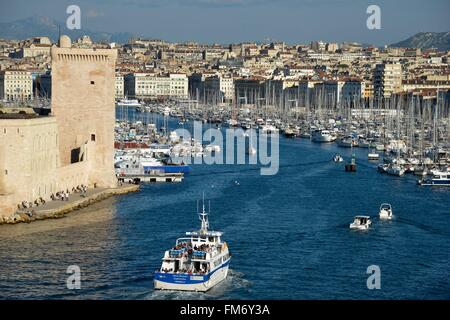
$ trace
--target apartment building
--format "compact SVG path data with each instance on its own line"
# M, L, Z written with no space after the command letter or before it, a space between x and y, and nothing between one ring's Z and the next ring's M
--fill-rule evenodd
M374 72L373 80L374 88L374 93L375 97L380 97L389 98L392 94L400 92L402 89L402 68L400 64L396 63L382 63L376 65Z
M133 73L125 76L124 81L125 95L135 98L148 98L167 97L188 98L188 77L184 74L170 74L167 76L160 76L150 73Z
M32 99L33 87L33 81L31 72L23 70L18 70L9 69L0 72L0 100L7 100L11 101L15 100L24 101Z

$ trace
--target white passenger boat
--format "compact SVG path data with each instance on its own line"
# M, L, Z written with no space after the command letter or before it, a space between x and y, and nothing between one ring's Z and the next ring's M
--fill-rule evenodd
M314 130L311 135L311 140L314 142L320 142L318 143L327 142L332 142L336 140L336 136L332 134L329 130L317 129L318 130Z
M367 230L371 224L372 223L369 216L355 216L353 223L350 224L350 229Z
M186 233L187 238L181 238L177 239L176 244L172 249L165 251L161 268L154 273L154 285L155 289L168 290L196 291L205 292L213 287L222 281L227 277L231 256L228 249L227 243L221 240L222 232L216 231L209 231L208 213L205 210L205 205L203 200L202 211L198 213L202 225L200 230Z
M391 220L393 215L392 208L390 204L384 203L380 205L379 214L380 219L389 220Z

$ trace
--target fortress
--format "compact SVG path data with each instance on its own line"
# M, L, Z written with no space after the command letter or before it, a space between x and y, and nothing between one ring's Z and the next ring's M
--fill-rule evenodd
M47 201L53 193L82 185L111 188L116 186L113 157L114 150L115 92L115 67L117 52L113 49L90 49L72 48L70 38L62 35L58 45L51 48L52 66L52 91L51 114L47 116L39 116L33 112L31 108L0 108L0 217L9 216L15 212L22 201L32 202L41 197Z

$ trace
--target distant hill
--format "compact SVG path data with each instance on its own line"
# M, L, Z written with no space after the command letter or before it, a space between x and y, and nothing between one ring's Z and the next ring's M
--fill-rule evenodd
M134 36L130 33L113 33L93 31L88 29L83 28L80 30L71 30L66 28L66 24L43 16L34 16L36 17L31 17L6 23L0 23L0 38L7 39L13 39L22 40L37 36L48 36L55 42L57 41L59 29L59 25L61 28L61 34L66 34L73 40L75 40L83 35L89 35L93 41L100 41L126 43L131 36Z
M416 48L427 49L432 48L436 48L441 51L446 51L450 50L450 32L421 32L407 39L390 45L390 47Z

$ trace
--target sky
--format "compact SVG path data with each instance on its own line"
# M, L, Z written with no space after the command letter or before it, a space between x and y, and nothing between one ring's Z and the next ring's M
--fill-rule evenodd
M245 41L284 41L291 44L298 43L308 43L315 40L334 42L352 41L380 46L403 40L418 32L431 31L437 32L450 31L450 0L220 0L55 0L0 0L0 22L8 22L36 15L45 16L64 22L67 18L66 8L70 5L78 5L81 10L81 27L96 31L119 32L130 32L137 36L160 39L168 41L193 41L205 43L233 43ZM381 30L369 30L365 24L369 15L366 11L369 5L379 5L381 12Z

